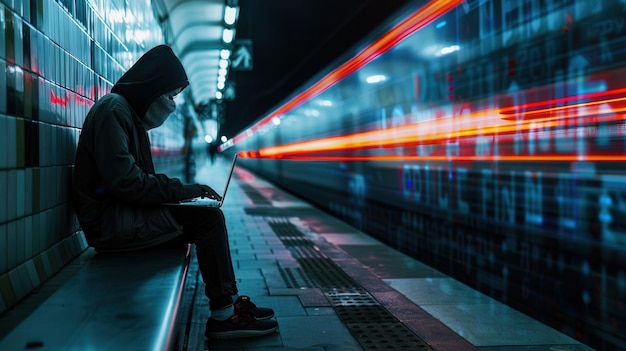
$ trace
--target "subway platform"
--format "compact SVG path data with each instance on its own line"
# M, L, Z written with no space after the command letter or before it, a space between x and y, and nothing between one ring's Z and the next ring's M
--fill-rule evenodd
M206 340L203 335L208 312L208 304L203 294L203 285L196 270L189 273L188 290L196 291L186 299L192 314L180 344L184 350L438 350L446 351L467 350L485 350L496 351L525 350L578 351L592 349L571 338L492 299L437 271L389 247L237 166L223 206L230 237L232 255L240 293L248 295L259 305L274 308L280 331L271 335L239 340ZM206 162L198 170L197 181L222 190L230 160L219 158L214 166Z
M209 309L202 282L193 253L183 292L176 342L178 350L200 351L205 350L305 350L310 351L355 350L427 350L450 351L480 350L497 351L580 351L592 349L561 333L480 293L449 277L389 247L240 167L236 167L223 207L229 232L233 262L240 293L249 295L257 305L274 308L280 331L269 335L235 340L207 340L204 335ZM0 318L0 340L75 274L94 254L93 249L88 249L58 274L40 287L38 291ZM231 160L219 157L213 165L204 158L199 160L196 181L210 185L219 192L223 190Z

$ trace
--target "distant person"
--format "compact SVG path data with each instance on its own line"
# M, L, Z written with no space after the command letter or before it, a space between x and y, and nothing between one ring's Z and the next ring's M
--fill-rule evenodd
M195 155L193 148L193 140L197 135L198 130L191 116L184 114L184 143L182 151L185 161L185 183L191 183L195 177L196 169Z
M184 185L180 180L161 174L155 174L147 130L161 126L176 106L173 98L189 85L187 76L179 60L169 46L161 45L148 51L117 81L110 93L98 100L88 113L78 142L74 172L73 194L77 217L89 244L101 253L139 250L182 240L195 244L200 272L206 285L205 293L208 298L211 314L206 325L206 336L212 338L234 338L268 334L279 329L272 309L256 307L247 296L239 296L232 264L224 215L220 209L197 207L168 206L162 205L196 197L209 197L219 199L219 195L209 186L200 184Z
M215 163L218 146L216 142L211 142L208 147L208 151L211 162L211 164L213 164Z

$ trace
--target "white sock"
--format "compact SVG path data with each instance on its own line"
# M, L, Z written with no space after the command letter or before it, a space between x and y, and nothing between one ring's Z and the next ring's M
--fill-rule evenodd
M231 317L234 313L234 307L232 304L230 305L220 309L211 311L211 318L212 318L219 321L223 321Z

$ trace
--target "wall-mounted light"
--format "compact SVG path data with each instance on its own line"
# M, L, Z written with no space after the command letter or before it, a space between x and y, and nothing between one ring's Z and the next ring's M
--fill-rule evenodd
M216 99L221 100L223 96L222 92L218 91L215 94Z
M381 82L385 81L387 77L384 75L373 75L366 78L366 82L372 84Z
M452 46L445 47L441 49L440 50L437 54L436 56L439 56L449 54L453 52L461 50L459 49L461 48L457 45L450 45Z
M231 54L231 51L226 49L221 49L220 54L220 58L225 59L229 59Z
M333 106L333 102L331 100L327 100L323 99L322 100L318 100L318 105L326 107L330 107Z

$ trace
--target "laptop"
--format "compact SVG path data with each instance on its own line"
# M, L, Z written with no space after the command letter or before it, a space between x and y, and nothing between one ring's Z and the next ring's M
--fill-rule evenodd
M223 204L229 185L235 166L237 159L237 153L233 159L227 180L224 189L223 193L220 200L208 198L204 197L204 198L199 197L190 199L187 199L175 204L168 204L166 205L185 206L190 206L209 207L220 208Z

